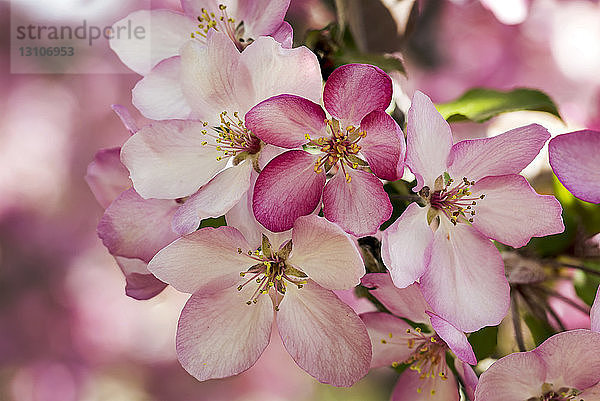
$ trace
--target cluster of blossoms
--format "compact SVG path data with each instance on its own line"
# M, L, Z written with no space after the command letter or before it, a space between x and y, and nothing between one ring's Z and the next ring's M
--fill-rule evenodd
M408 112L406 133L386 111L392 101L392 79L372 64L348 64L335 69L323 86L318 58L305 47L292 48L292 28L283 20L290 1L182 1L183 14L165 10L135 12L122 21L152 19L152 52L130 41L113 39L111 46L127 66L144 76L133 89L133 103L151 123L139 128L123 106L113 106L132 135L121 148L101 150L88 169L87 181L106 211L97 229L100 237L127 277L127 294L138 299L152 298L168 285L191 295L181 314L177 332L177 355L184 368L200 381L234 375L252 367L267 346L274 323L288 352L299 366L322 383L350 387L376 366L406 367L391 398L398 400L459 400L459 380L471 400L600 400L600 356L583 355L600 345L600 305L592 308L593 329L557 334L535 350L502 358L478 379L471 366L478 364L467 334L500 323L509 310L510 292L501 255L492 240L518 249L532 238L563 232L562 207L553 196L538 195L520 173L536 157L551 136L544 127L533 124L490 138L453 142L450 127L427 96L417 91ZM559 178L575 195L600 202L599 133L586 131L557 137L550 142L550 161ZM366 273L357 238L377 234L394 211L383 182L402 179L406 167L414 174L416 199L382 235L382 258L389 273ZM381 311L358 315L333 292L352 289L361 283L381 305ZM203 219L225 216L227 226L199 228ZM582 357L591 365L582 371L577 366Z

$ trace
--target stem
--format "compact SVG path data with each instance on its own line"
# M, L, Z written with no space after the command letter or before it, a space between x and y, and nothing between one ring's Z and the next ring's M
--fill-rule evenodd
M566 329L563 323L560 319L556 313L552 308L553 307L548 306L547 310L548 312L552 317L555 321L559 327L561 331L566 331Z
M576 269L580 270L589 274L600 276L600 271L585 266L572 264L568 263L552 261L553 262L549 262L555 266L553 267L564 267Z
M512 319L515 336L516 341L520 352L525 352L526 348L524 342L523 334L522 332L521 321L518 308L517 294L514 294L511 298Z
M577 309L587 315L589 315L590 311L590 307L580 305L571 299L570 299L559 293L553 290L546 288L540 286L539 289L547 294L548 296L556 298L573 307Z
M418 195L401 195L398 194L394 195L389 195L390 199L403 200L407 201L416 202L422 201L422 198Z

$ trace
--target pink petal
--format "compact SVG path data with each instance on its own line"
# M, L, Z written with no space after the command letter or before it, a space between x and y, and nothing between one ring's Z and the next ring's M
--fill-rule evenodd
M531 352L512 353L511 354L497 361L480 376L478 385L475 392L475 401L521 401L526 400L532 397L540 397L542 384L546 381L546 368L544 362L535 354Z
M333 176L325 186L323 193L323 212L325 217L341 226L345 231L358 237L374 234L382 223L389 219L392 213L392 206L380 180L372 174L363 171L346 168L352 182L347 182L341 169Z
M256 39L260 36L272 35L280 26L286 14L290 4L290 0L238 0L237 20L244 22L249 37Z
M473 226L484 235L513 247L525 246L532 237L539 237L559 233L565 230L561 216L562 208L555 196L538 195L523 176L513 175L493 177L487 177L478 181L471 189L474 199L484 194L485 198L477 201L477 205L472 207L475 212Z
M411 203L397 220L382 233L382 260L390 272L395 285L401 288L405 287L416 281L422 276L431 256L431 251L430 247L433 239L433 233L427 222L428 207L421 207L416 203Z
M290 94L299 96L320 104L322 89L322 77L319 63L315 54L306 47L300 47L292 49L283 48L279 43L272 38L263 36L255 39L251 46L247 47L241 55L240 68L245 68L249 75L249 82L243 79L245 74L241 73L236 77L238 89L250 84L252 96L240 97L239 101L242 108L239 112L244 114L252 107L262 101L274 96L282 94Z
M391 366L394 362L399 363L403 363L413 354L414 350L408 347L408 343L405 339L407 329L413 328L402 320L387 313L375 312L368 312L360 315L367 328L371 342L373 355L371 363L371 368L375 368L387 366Z
M400 377L394 388L391 401L459 401L459 392L455 377L451 370L446 368L448 380L442 380L438 377L434 378L421 378L420 374L407 369Z
M467 339L466 335L448 322L434 313L431 312L427 312L430 318L432 327L459 359L471 365L476 365L477 361L471 345Z
M439 228L434 234L431 259L428 267L421 279L421 289L426 300L434 312L452 324L458 329L465 332L473 332L485 326L499 324L507 312L509 304L509 286L505 276L503 262L497 249L490 241L465 224L451 225L447 219L443 218Z
M132 135L136 133L139 129L135 121L131 115L129 111L125 106L117 104L112 104L111 108L117 115L125 127L130 133Z
M422 295L420 290L418 284L409 285L405 288L397 288L392 282L389 275L385 273L371 273L364 276L361 281L362 285L369 289L369 292L379 301L392 313L396 316L406 318L416 323L424 323L429 324L430 320L425 311L430 309Z
M127 258L117 256L114 258L125 276L126 281L125 292L127 296L139 300L146 300L152 298L160 293L166 288L167 284L159 280L147 270L147 263L146 263L139 259Z
M365 156L374 174L383 179L390 180L397 180L403 175L405 150L405 141L403 132L393 118L383 111L373 111L363 118L360 125L361 130L367 131L367 136L360 140L361 153Z
M271 35L277 42L281 43L284 48L292 48L293 44L293 29L291 25L284 20L280 25Z
M294 222L298 217L312 213L319 203L325 182L325 176L323 172L316 174L313 166L319 158L304 151L289 151L274 158L262 171L256 181L253 198L253 210L257 220L269 230L277 232L284 231L292 228Z
M365 268L360 254L351 238L339 227L323 218L313 215L296 218L292 234L292 254L288 261L305 273L318 284L328 289L348 289L352 288L360 283L360 279L365 273Z
M140 130L123 145L121 153L121 160L130 171L132 180L137 192L144 198L176 199L190 195L195 192L225 166L226 159L219 161L215 160L218 154L214 147L202 145L203 141L211 142L211 137L201 135L201 130L206 129L201 122L174 120L157 122Z
M329 77L324 88L323 97L325 108L332 116L343 122L343 125L358 125L365 116L375 110L384 111L390 104L392 92L392 80L384 71L375 66L363 64L348 64L337 68Z
M220 217L226 213L241 200L248 190L250 186L250 179L252 167L252 163L248 162L244 162L236 166L230 167L217 174L213 179L203 186L182 205L175 214L173 220L173 228L175 232L182 235L190 233L198 229L202 220L211 217Z
M215 291L230 287L240 280L240 273L244 272L257 262L245 253L251 249L242 235L238 230L232 227L222 227L214 228L206 227L179 239L163 249L150 261L148 268L155 276L171 285L181 292L192 293L199 291ZM238 253L241 248L242 253Z
M473 369L470 365L458 359L455 359L455 367L458 375L462 380L462 382L465 388L465 392L469 400L474 401L475 399L475 391L477 387L478 383L478 378Z
M246 305L246 301L252 296L253 287L246 286L244 290L238 292L236 287L225 288L215 292L198 291L188 300L181 314L179 321L176 340L177 355L181 365L193 376L200 381L216 378L228 377L245 371L255 363L269 343L273 317L272 302L268 296L260 296L256 304Z
M267 231L255 218L252 209L252 200L255 180L258 174L253 171L252 174L250 186L245 195L241 198L239 202L235 205L226 213L225 218L228 225L236 228L241 232L248 242L252 249L256 249L261 245L262 239L262 234Z
M590 314L591 324L591 330L600 333L600 286L599 288L596 295L595 300L592 306Z
M162 248L170 243L178 237L176 233L172 231L170 224L172 218L179 204L172 200L142 199L132 188L121 194L106 210L98 225L98 234L111 254L131 258L137 258L147 262Z
M579 393L579 397L584 400L595 401L600 401L600 383L597 383L597 384L584 390L580 395Z
M181 46L190 38L190 34L197 29L197 22L187 16L168 10L140 10L132 13L123 19L115 23L112 28L113 38L109 40L111 49L115 52L126 66L141 75L149 73L154 66L163 60L177 55ZM146 28L144 37L140 39L133 34L127 35L123 33L130 31L132 27L142 27Z
M206 47L195 41L189 41L181 48L181 86L186 99L196 117L203 120L217 123L219 114L224 111L234 112L238 111L242 115L248 110L241 110L240 103L237 99L251 96L251 89L247 84L238 88L236 76L240 75L241 80L249 80L248 71L240 68L240 54L233 42L225 35L219 32L211 31L208 36Z
M527 166L538 154L550 136L545 128L537 124L532 124L506 132L494 137L460 141L453 145L448 160L448 171L451 177L459 181L464 177L471 181L476 181L487 176L495 176L511 174L517 174Z
M600 353L596 351L600 348L600 333L579 329L556 334L548 339L541 345L532 351L543 360L547 367L547 371L545 381L551 383L560 380L565 386L581 390L592 386L600 381Z
M277 324L285 347L292 357L301 368L321 382L341 387L349 387L365 376L368 371L372 355L370 341L365 325L349 306L340 301L333 292L325 289L310 280L301 290L290 284L280 305L280 310L277 314Z
M421 92L417 91L414 95L407 117L407 132L406 165L411 169L417 180L417 184L412 190L416 192L426 185L432 189L436 178L447 170L447 163L452 145L452 135L449 125L439 113L429 98Z
M552 139L549 144L549 151L550 163L554 172L565 187L577 197L583 200L594 203L600 203L600 132L588 130L584 130L558 136Z
M132 103L145 117L156 120L171 119L184 119L190 116L191 110L183 94L181 83L181 61L180 57L172 57L162 61L158 64L141 80L136 85L132 91Z
M111 148L109 149L101 149L95 154L94 159L88 166L85 179L92 192L102 207L107 208L114 199L131 186L131 182L129 179L129 173L124 165L120 162L120 148Z
M309 100L298 96L283 94L266 100L253 107L245 116L245 126L266 143L286 148L294 148L299 147L308 142L305 135L310 134L311 139L316 139L327 135L325 122L326 116L321 106Z

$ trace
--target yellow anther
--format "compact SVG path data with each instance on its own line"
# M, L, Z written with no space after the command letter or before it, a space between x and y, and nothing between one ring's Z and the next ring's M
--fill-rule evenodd
M381 343L383 344L387 344L387 341L385 339L381 339Z
M392 362L392 366L391 364L392 367L396 368L400 365L399 364L398 362Z

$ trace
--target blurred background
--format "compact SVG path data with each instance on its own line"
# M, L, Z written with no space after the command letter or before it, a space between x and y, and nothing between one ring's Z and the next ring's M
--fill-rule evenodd
M0 401L88 401L299 400L387 400L397 376L391 368L373 372L350 390L321 385L298 368L286 353L277 335L258 363L247 372L230 379L199 383L183 370L176 361L174 341L176 322L187 297L169 288L152 300L137 301L124 295L124 277L96 235L96 226L103 212L84 180L87 166L98 149L122 145L129 135L109 106L116 103L128 106L140 124L144 120L131 105L131 89L140 77L126 70L104 41L98 41L84 57L79 57L60 74L11 73L11 33L11 16L25 22L47 20L55 24L72 23L93 15L94 20L109 26L133 10L148 7L149 1L122 0L0 0L0 295ZM362 52L401 54L407 74L394 73L397 111L406 110L413 92L419 88L438 103L455 99L470 87L479 86L503 89L525 86L543 90L556 102L564 121L545 113L521 112L506 114L482 124L458 123L452 125L457 139L490 135L536 121L547 127L554 135L586 127L600 130L600 6L596 0L465 0L459 1L367 0L328 1L292 0L287 19L294 27L296 44L302 44L310 29L320 29L336 20L335 2L345 10L343 17L351 29L357 46ZM177 0L151 1L151 8L180 8ZM536 175L546 164L543 156L529 174ZM356 303L358 310L366 306Z

